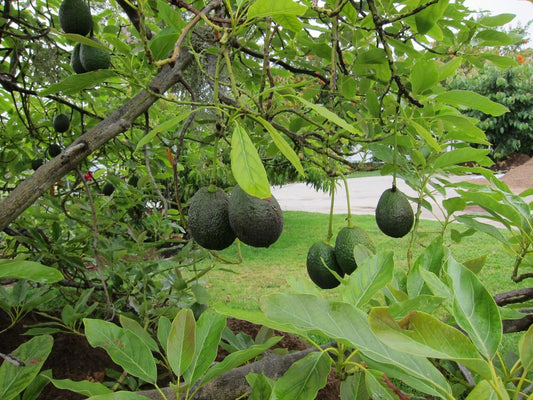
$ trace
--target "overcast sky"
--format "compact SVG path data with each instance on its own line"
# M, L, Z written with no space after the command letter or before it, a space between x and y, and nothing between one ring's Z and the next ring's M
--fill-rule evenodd
M516 26L520 23L523 27L531 20L533 20L533 3L527 0L465 0L465 5L472 10L476 11L481 10L489 11L491 15L495 15L505 13L511 13L516 15L515 19L510 24L510 26ZM530 26L529 31L529 37L533 42L533 26Z

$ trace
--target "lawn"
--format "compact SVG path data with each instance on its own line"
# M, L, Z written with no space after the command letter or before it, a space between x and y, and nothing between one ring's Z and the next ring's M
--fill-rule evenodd
M266 294L279 291L288 292L295 290L287 283L294 280L304 280L310 282L306 270L306 257L309 247L316 241L326 239L329 216L325 214L288 211L284 213L284 230L279 240L268 248L257 248L241 245L243 261L239 264L228 264L218 263L215 269L206 275L206 283L213 303L221 301L240 307L255 308L260 297ZM513 257L504 251L499 242L482 233L478 233L450 246L453 256L459 261L463 262L486 254L488 259L479 276L493 294L516 289L527 286L525 281L520 287L510 280ZM394 251L395 266L403 268L407 267L406 252L411 235L398 239L390 238L379 231L373 215L357 215L353 217L356 224L365 229L375 243L377 251ZM415 249L415 258L441 229L439 222L423 220L420 226L420 240ZM346 225L346 215L334 215L333 224L334 239L337 232ZM231 247L221 252L222 256L232 259L237 259L237 245L233 243ZM335 296L338 289L331 289L329 295ZM447 244L452 243L447 232ZM464 230L460 224L455 229Z

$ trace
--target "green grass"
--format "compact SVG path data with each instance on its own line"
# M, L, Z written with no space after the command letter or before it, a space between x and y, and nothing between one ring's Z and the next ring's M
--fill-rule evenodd
M255 248L245 245L241 246L243 261L239 264L228 264L216 263L217 267L204 277L212 303L222 302L232 307L250 309L256 309L261 296L276 292L295 292L288 282L292 280L306 280L310 282L306 270L306 257L309 247L316 241L327 239L329 216L322 213L292 212L284 212L284 230L279 240L268 248ZM446 236L446 242L450 247L452 254L458 261L463 262L487 254L487 261L479 275L491 294L527 287L527 281L519 285L512 282L510 278L514 258L504 250L499 242L482 233L475 234L464 239L459 243L451 243L449 231ZM375 243L377 251L394 251L395 266L399 268L407 268L406 256L410 235L399 239L390 238L379 231L373 215L354 215L354 222L368 233ZM422 220L419 228L420 240L415 249L414 257L421 253L423 249L442 230L439 222ZM337 232L346 225L346 215L335 215L333 219L333 243ZM505 335L504 348L516 349L516 341L521 334ZM231 247L221 252L222 256L232 259L237 259L237 245L233 243ZM339 299L339 289L327 290L326 296ZM454 229L465 230L461 225L455 225Z

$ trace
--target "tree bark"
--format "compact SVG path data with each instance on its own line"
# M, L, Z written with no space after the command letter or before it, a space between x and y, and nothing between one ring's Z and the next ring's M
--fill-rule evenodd
M161 70L151 81L148 86L148 90L143 90L133 98L114 111L110 116L83 134L57 156L37 169L34 174L20 184L4 199L0 203L0 231L2 231L55 183L68 173L73 170L88 156L107 142L125 131L132 125L135 119L146 111L159 99L158 95L162 94L178 82L183 71L189 64L193 58L189 52L182 49L176 62L172 65L166 65Z
M305 350L281 356L272 356L266 357L258 361L233 369L209 382L205 386L200 387L192 399L197 400L233 400L242 396L250 391L250 387L246 380L246 376L251 373L263 374L269 378L276 380L282 376L293 363L303 358L310 353L319 349L314 348L310 348ZM164 399L157 390L149 390L136 393L153 400L162 400ZM168 387L161 390L167 398L176 398L176 392ZM334 346L333 342L321 347Z

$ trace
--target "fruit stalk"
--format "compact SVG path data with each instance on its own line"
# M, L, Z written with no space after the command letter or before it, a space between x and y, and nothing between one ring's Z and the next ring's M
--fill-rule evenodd
M331 199L330 207L329 220L328 231L326 241L328 244L329 242L333 236L333 215L334 209L335 189L335 181L333 178L331 181L330 193Z
M349 189L348 183L346 178L343 173L339 173L344 182L346 194L347 207L348 211L347 221L349 229L354 227L354 225L351 210L350 200Z

